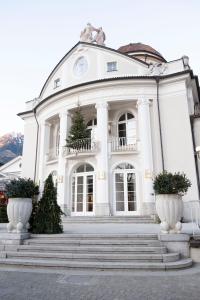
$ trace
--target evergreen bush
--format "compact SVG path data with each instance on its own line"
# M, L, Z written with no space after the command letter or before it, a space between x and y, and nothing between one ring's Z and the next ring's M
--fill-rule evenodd
M34 206L31 222L32 231L33 233L42 234L51 234L62 233L63 231L61 216L63 213L58 204L57 203L57 192L53 182L52 174L50 174L46 180L45 182L43 194L41 200Z
M172 173L165 171L156 176L154 180L153 187L156 194L177 194L184 195L187 191L191 184L190 180L188 179L184 173L180 173L180 172L172 174Z

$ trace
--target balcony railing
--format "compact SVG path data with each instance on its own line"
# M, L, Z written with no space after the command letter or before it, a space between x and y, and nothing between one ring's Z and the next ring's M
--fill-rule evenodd
M55 147L57 148L50 148L47 154L46 155L46 160L47 162L51 161L56 160L58 159L59 151L59 147Z
M112 137L110 140L111 148L111 152L116 152L133 151L137 151L137 142L136 138L132 137L131 138L123 137Z
M64 156L72 154L85 153L91 153L96 152L97 148L97 142L88 138L84 138L86 139L79 139L72 143L68 147L64 147L63 152L63 154Z

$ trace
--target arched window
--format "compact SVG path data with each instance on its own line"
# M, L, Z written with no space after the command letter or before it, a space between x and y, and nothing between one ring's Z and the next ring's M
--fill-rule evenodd
M85 163L76 168L72 176L72 215L90 215L94 214L94 168L89 164Z
M136 139L136 123L134 115L132 113L126 112L119 117L118 124L118 136L120 145L134 144L133 143L134 139Z

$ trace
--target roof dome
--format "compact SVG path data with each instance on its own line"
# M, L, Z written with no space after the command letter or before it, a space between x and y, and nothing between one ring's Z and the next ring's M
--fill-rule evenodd
M151 46L140 43L130 43L130 44L122 46L118 49L119 52L135 57L146 61L147 59L147 57L150 58L150 57L154 60L152 61L156 60L165 62L166 61L164 58L158 51L151 47ZM149 61L147 61L147 62L151 62Z

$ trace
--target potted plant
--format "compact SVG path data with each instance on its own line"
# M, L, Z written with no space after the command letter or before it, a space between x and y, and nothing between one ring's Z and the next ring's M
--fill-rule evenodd
M155 177L153 185L156 196L156 210L159 217L161 221L161 233L180 233L182 226L181 222L180 222L183 215L183 206L182 197L187 191L191 184L190 180L186 176L184 173L175 173L173 174L169 172L165 171Z
M6 194L8 198L7 213L9 222L7 226L8 232L16 232L20 233L23 232L27 232L29 225L28 221L31 215L32 209L32 198L39 194L39 187L30 179L20 178L18 179L14 179L10 181L10 182L6 184Z

